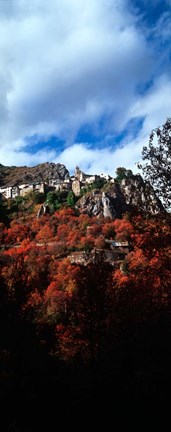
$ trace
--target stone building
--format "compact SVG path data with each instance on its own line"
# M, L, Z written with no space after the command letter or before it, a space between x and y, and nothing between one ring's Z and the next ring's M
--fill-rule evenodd
M19 187L20 191L19 195L23 197L29 193L34 191L42 193L46 192L45 191L45 184L44 182L38 183L39 182L31 184L27 184L21 185Z
M81 182L85 180L85 175L80 169L77 165L74 172L74 175L75 179Z
M20 190L20 196L24 197L26 195L34 190L34 188L33 184L28 185L30 184L26 185L21 189Z

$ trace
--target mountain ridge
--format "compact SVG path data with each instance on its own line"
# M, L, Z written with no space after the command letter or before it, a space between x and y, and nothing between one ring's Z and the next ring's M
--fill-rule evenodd
M14 186L19 185L23 183L26 183L49 180L53 178L58 178L62 180L69 178L69 172L66 168L64 164L50 162L46 162L34 166L34 167L21 166L15 167L17 166L4 166L0 163L0 186Z

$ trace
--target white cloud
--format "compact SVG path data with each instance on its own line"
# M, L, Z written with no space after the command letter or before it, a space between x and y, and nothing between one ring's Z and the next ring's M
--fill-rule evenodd
M0 2L0 163L8 164L33 164L47 160L60 160L68 166L76 162L88 169L99 171L106 169L111 172L115 164L133 167L140 150L140 143L147 132L162 121L169 115L170 104L168 94L170 87L169 69L165 77L162 68L162 55L158 58L155 52L156 45L147 41L143 27L137 24L138 20L128 0L93 0L85 2L85 0L52 0L48 2L44 0L13 0ZM136 140L122 143L122 149L103 148L104 150L92 149L85 143L79 145L74 143L77 132L84 124L89 124L94 130L98 129L99 122L105 116L106 134L113 134L122 131L132 117L144 116L145 120L143 128ZM27 154L25 138L37 134L44 141L53 134L66 140L68 146L61 155L58 149L39 151L35 155ZM157 79L151 90L141 97L139 91L146 82L154 79L156 72L164 77ZM160 22L155 29L157 37L161 35L164 18L161 17Z
M64 150L58 157L56 161L66 164L67 168L72 171L77 164L81 169L87 173L100 173L104 172L108 173L113 177L117 167L121 166L128 167L136 173L137 169L134 163L132 163L132 151L135 154L134 144L133 143L117 149L115 151L110 148L98 149L91 149L85 144L75 144ZM137 162L139 154L136 149L137 157Z
M171 116L171 97L170 99L171 91L171 78L167 75L162 75L154 81L152 88L148 91L146 95L138 99L134 106L131 107L130 114L131 117L139 117L144 116L145 118L144 122L143 127L140 133L141 135L146 133L146 134L150 133L151 129L159 126L164 123L167 118Z

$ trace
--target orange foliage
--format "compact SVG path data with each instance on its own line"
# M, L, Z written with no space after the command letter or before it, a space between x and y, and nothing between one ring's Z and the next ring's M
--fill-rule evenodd
M49 222L48 224L47 222L38 232L35 238L37 242L38 241L45 241L53 239L54 235L54 231L51 226L50 228Z

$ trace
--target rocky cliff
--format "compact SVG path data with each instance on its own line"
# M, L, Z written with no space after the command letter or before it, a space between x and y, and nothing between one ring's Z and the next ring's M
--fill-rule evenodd
M132 177L124 179L120 182L115 180L113 184L107 183L104 186L101 190L95 190L86 194L76 202L76 207L79 213L87 213L91 216L102 216L113 218L122 216L123 213L137 210L153 214L160 213L158 212L163 211L163 207L161 202L156 196L154 191L152 187L149 183L145 183L140 175L132 175Z
M57 163L58 164L46 162L38 165L34 167L29 167L25 166L21 167L11 166L11 167L0 165L0 186L12 186L19 185L25 183L29 183L47 181L53 178L59 179L63 180L69 178L69 172L63 164Z

